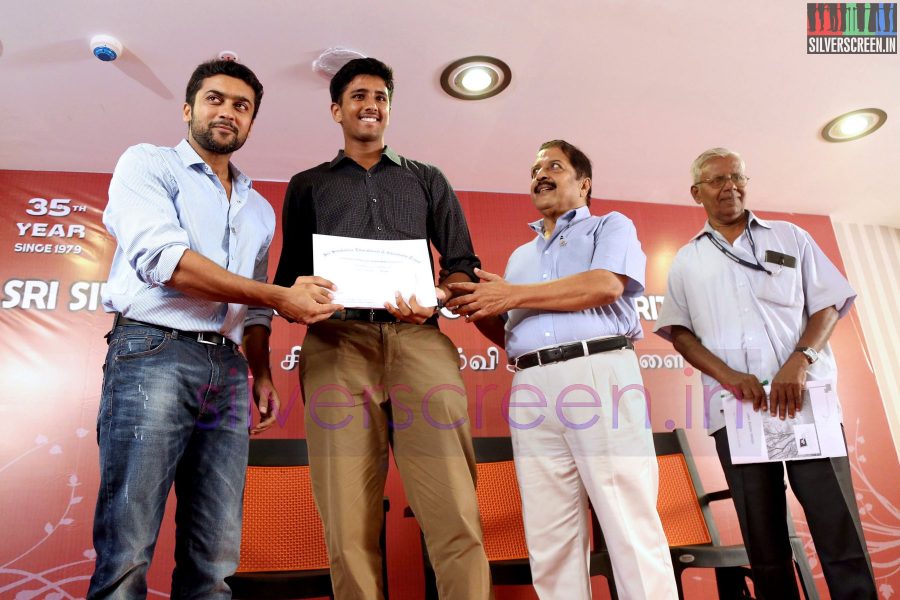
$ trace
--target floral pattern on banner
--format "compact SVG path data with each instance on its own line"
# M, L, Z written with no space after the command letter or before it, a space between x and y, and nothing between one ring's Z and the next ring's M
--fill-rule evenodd
M858 509L862 526L873 568L876 573L876 585L881 598L891 599L896 594L889 580L900 572L900 554L896 551L900 545L900 511L890 500L878 491L866 474L865 438L861 431L860 422L857 418L851 437L848 441L848 456L853 477ZM802 526L797 531L803 542L815 579L824 579L807 523L800 512L794 514L795 522Z
M44 516L44 525L34 531L33 543L25 549L11 549L8 544L0 545L0 598L20 600L74 600L84 598L81 594L86 588L94 567L96 553L93 548L85 548L78 559L44 568L39 571L32 571L21 565L31 556L38 554L46 546L62 546L69 540L65 540L77 520L73 513L84 507L80 518L92 519L95 496L92 489L85 505L81 505L85 500L83 485L77 473L71 473L60 485L69 490L63 491L58 511ZM62 455L69 440L52 440L42 433L34 437L34 444L0 466L0 487L8 491L10 487L3 479L11 479L16 469L40 468L44 466L44 454L55 456ZM73 434L76 441L87 437L90 432L83 428L77 428ZM169 597L167 593L150 589L147 595L163 597ZM39 463L35 467L30 461Z

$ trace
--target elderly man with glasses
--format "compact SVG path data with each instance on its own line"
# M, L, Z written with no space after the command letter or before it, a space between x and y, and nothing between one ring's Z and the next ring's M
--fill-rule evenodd
M799 599L785 517L784 469L802 505L832 599L876 599L876 590L858 514L847 457L733 465L731 461L720 394L709 392L715 388L727 390L740 400L785 419L794 417L801 407L805 382L836 379L835 359L827 343L837 321L849 311L857 294L807 232L788 222L762 220L745 208L748 181L742 157L726 148L712 148L693 161L691 193L696 203L703 206L709 219L702 230L678 252L669 271L667 294L655 332L672 343L687 361L702 371L707 397L711 397L708 421L734 502L751 564L756 594L759 599ZM772 381L768 396L762 385L765 380Z

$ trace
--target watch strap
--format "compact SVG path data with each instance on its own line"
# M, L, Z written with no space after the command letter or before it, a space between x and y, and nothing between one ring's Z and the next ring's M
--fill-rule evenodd
M799 352L806 358L807 362L811 365L818 359L818 351L811 347L805 347L799 346L794 349L794 352Z

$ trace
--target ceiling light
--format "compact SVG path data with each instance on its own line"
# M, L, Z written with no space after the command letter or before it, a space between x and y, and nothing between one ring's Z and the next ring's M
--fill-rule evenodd
M855 140L870 134L882 126L887 118L885 111L875 108L868 108L849 112L830 121L822 130L822 135L825 140L831 142L841 142Z
M482 92L486 89L494 82L490 72L484 68L480 67L474 67L464 71L460 81L461 86L470 92Z
M507 64L496 58L485 56L472 56L455 61L446 67L441 74L441 85L445 92L456 98L468 100L475 100L487 98L498 94L508 87L511 80L511 70Z

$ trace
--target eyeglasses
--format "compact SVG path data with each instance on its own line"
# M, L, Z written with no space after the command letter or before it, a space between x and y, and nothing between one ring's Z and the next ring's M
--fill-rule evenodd
M745 187L750 178L742 174L730 174L728 175L721 175L716 177L698 181L693 185L698 185L704 183L708 184L714 188L721 188L725 185L726 181L732 181L736 187Z

